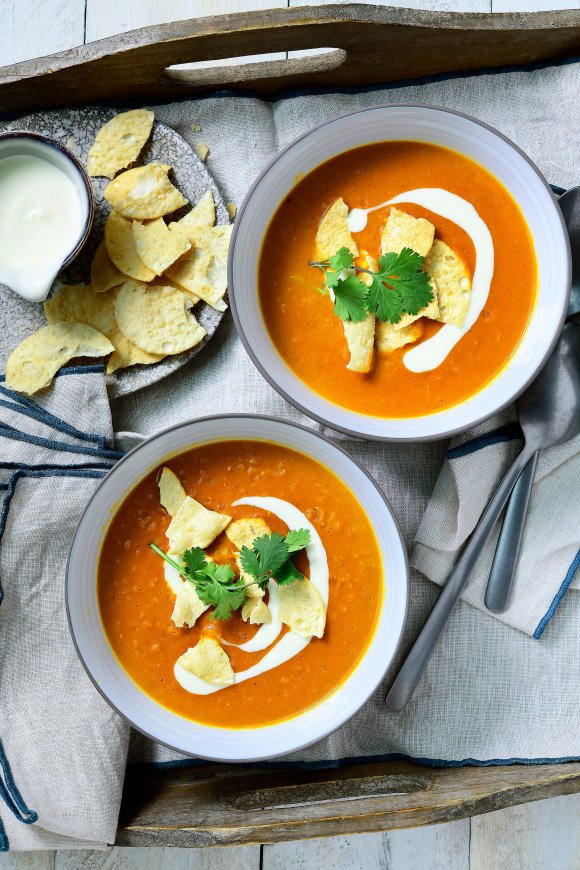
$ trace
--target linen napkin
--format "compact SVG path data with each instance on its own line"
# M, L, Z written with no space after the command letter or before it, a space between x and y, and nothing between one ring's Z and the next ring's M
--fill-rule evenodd
M64 571L71 540L80 516L100 479L122 454L114 449L111 418L102 365L63 369L49 390L30 400L0 386L0 849L103 848L114 840L123 779L129 729L96 692L76 655L67 625L64 598Z
M580 476L580 435L564 444L540 452L510 604L505 612L491 615L537 639L541 636L567 590L580 588L580 577L576 577L580 561L580 530L578 508ZM424 516L418 529L410 559L411 565L438 585L443 585L458 558L463 547L506 472L523 445L514 410L495 417L468 433L453 439ZM484 595L501 526L498 522L472 572L461 598L475 607L485 610Z

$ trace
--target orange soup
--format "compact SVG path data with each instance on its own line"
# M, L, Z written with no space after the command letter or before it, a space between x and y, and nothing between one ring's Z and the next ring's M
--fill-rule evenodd
M330 470L302 454L266 441L224 441L193 449L170 460L166 465L176 475L187 495L205 508L236 519L262 517L272 531L285 535L289 529L274 513L246 505L232 506L241 497L272 496L290 503L300 510L316 530L326 551L329 571L329 596L323 637L313 637L299 654L267 672L207 695L194 694L181 687L174 674L175 661L203 638L216 641L226 653L236 674L258 663L273 646L258 652L244 652L234 645L248 641L260 628L242 620L239 609L226 621L212 620L210 607L192 626L177 627L171 619L176 597L165 578L163 561L150 547L151 542L168 551L167 531L171 518L160 502L158 468L135 487L118 509L104 538L98 570L98 597L102 621L110 643L123 668L142 689L160 704L187 718L210 725L233 728L255 727L294 717L321 701L342 683L362 657L374 633L382 601L384 584L380 550L368 517L353 495ZM229 565L237 572L237 551L224 529L205 550L215 562ZM304 549L294 558L296 568L308 579L311 569ZM290 630L284 624L280 637Z
M259 268L259 292L264 321L278 352L297 376L320 395L341 406L357 412L380 417L409 417L431 414L461 402L478 392L502 370L520 343L530 317L536 294L536 264L532 241L524 217L510 194L494 176L471 160L451 150L429 144L403 141L374 144L348 151L317 167L299 182L280 205L264 238ZM317 292L323 281L322 272L308 263L316 259L315 240L324 214L339 197L351 208L369 209L404 192L420 188L442 188L470 202L490 230L494 247L494 272L487 301L478 318L440 365L426 372L409 371L403 360L412 343L386 353L376 352L371 370L365 373L346 369L349 356L343 323L334 313L328 296ZM435 226L435 238L448 245L472 278L475 265L475 250L470 236L457 224L419 206L405 203L396 206L412 217L426 219ZM381 235L389 216L389 207L369 213L366 229L351 234L360 251L379 259ZM420 344L434 335L443 324L423 317Z

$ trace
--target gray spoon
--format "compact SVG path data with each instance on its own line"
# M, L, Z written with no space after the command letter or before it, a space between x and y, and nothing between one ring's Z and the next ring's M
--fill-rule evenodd
M479 521L460 558L445 584L419 635L400 670L386 699L387 706L394 710L402 710L409 701L432 654L441 633L467 581L471 571L508 498L519 475L536 451L567 441L580 430L580 324L568 323L564 328L555 349L537 378L517 401L519 418L525 441L523 449L514 462Z
M515 485L507 506L485 593L485 604L488 610L497 613L504 612L508 607L521 548L521 543L538 457L537 451L522 472ZM560 196L559 201L570 239L572 258L572 282L570 299L567 315L568 319L580 313L580 187L574 187Z

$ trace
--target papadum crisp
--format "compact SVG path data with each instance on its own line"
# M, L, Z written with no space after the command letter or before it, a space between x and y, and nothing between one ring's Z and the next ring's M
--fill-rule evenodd
M150 135L154 120L154 113L146 109L134 109L116 115L100 129L89 152L87 162L87 171L90 176L102 176L113 178L118 171L128 166L137 159Z
M26 339L11 352L6 365L6 387L27 395L31 395L48 386L59 369L71 359L82 356L101 357L111 353L113 346L105 335L85 323L58 322L41 328Z

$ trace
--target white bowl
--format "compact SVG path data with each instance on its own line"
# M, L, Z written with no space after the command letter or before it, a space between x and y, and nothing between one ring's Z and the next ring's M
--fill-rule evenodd
M343 450L309 429L268 417L235 415L209 417L176 426L151 438L125 456L103 480L85 510L74 537L67 566L66 599L69 624L76 649L88 674L103 697L138 730L160 742L182 752L213 760L238 762L270 758L291 752L320 740L339 727L359 709L376 689L395 655L405 622L408 593L408 562L399 529L386 498L368 473ZM375 633L360 663L342 685L315 707L289 720L259 728L234 730L199 724L166 709L142 691L121 666L107 640L100 616L97 595L97 566L102 543L113 514L121 501L149 472L172 456L198 445L226 439L261 440L275 442L308 455L335 473L353 493L371 520L382 555L385 580L385 594Z
M58 141L38 133L25 130L13 130L0 133L0 159L18 156L27 156L41 158L57 167L72 181L78 192L81 209L81 218L78 228L77 238L71 243L71 247L60 263L56 264L54 273L46 276L46 283L44 287L39 287L36 294L30 301L39 302L45 299L57 274L74 260L84 246L90 235L94 217L94 198L92 186L85 168L73 153Z
M571 262L568 235L556 199L541 173L520 149L496 130L467 115L435 107L402 104L373 107L335 119L308 132L283 150L256 180L238 214L230 248L228 284L232 309L238 332L251 358L270 384L293 405L317 421L348 434L384 441L427 440L454 434L481 422L513 401L535 377L552 350L564 320L570 286ZM538 297L529 325L516 352L498 376L479 392L457 405L426 416L400 419L369 416L341 407L319 395L295 375L276 350L264 323L258 297L258 270L261 245L270 222L280 203L293 187L297 178L344 151L376 141L416 140L448 147L470 158L489 170L509 191L522 210L534 241L538 268Z

